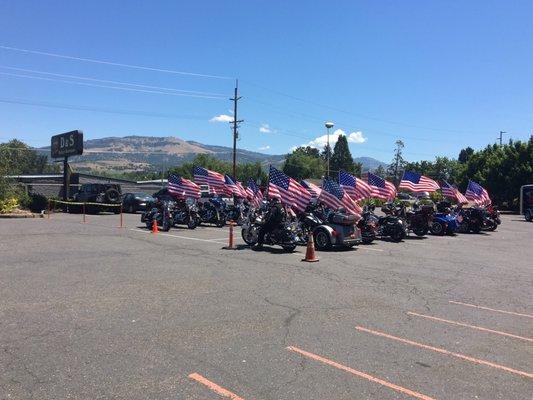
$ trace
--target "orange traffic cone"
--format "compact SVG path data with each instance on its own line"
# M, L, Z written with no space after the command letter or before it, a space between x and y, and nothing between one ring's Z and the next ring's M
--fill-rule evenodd
M314 234L310 233L307 245L306 253L305 258L300 261L311 262L317 262L320 260L316 257L315 253L314 240L313 235Z
M151 232L155 234L158 233L159 233L157 222L155 219L154 219L152 223L152 230Z

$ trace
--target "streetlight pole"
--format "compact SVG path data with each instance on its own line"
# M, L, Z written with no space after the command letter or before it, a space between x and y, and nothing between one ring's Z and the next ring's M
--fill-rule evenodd
M335 124L331 122L327 122L326 121L325 126L327 129L327 150L326 154L327 162L327 178L331 177L330 176L330 154L331 152L329 136L330 138L330 127L331 129L334 125Z

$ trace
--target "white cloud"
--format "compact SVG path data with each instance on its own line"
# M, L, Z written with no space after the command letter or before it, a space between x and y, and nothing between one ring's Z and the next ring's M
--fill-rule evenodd
M353 132L348 135L347 138L348 142L354 143L358 143L358 144L366 142L367 138L364 137L362 132L360 131L356 131L358 132Z
M267 146L259 147L258 150L263 151L269 150L270 148L270 146L269 145L265 145Z
M330 146L333 148L337 141L340 135L347 136L347 142L354 143L358 143L358 144L366 142L367 138L364 137L362 131L353 132L347 135L345 131L341 129L337 129L329 136ZM327 142L327 135L322 135L311 141L301 146L308 146L316 148L322 150L326 146Z
M214 117L210 119L210 122L232 122L234 119L234 117L226 114L221 114L219 115Z
M262 133L271 133L273 132L269 125L269 124L262 123L259 129L259 131Z

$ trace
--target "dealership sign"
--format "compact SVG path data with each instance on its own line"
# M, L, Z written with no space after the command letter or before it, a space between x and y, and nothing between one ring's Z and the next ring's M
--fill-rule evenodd
M80 130L76 130L57 135L51 137L51 158L60 158L78 155L81 155L83 152L83 134Z

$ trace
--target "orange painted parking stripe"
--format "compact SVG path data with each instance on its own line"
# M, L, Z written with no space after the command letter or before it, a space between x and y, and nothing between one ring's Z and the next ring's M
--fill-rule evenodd
M407 312L407 314L437 321L465 327L482 331L501 335L514 338L531 342L533 342L533 339L501 331L494 330L482 327L454 321L432 316L411 312Z
M188 377L202 384L212 391L223 397L225 397L234 400L244 400L244 399L224 388L211 381L197 373L191 373Z
M526 314L503 310L490 308L488 307L482 306L466 303L455 301L451 301L450 299L449 303L471 307L475 308L480 309L491 311L508 314L512 315L525 317L529 318L533 318L533 315Z
M458 358L478 364L487 366L529 378L533 378L533 374L519 370L514 369L487 361L475 358L458 353L453 352L443 349L420 343L391 335L381 332L365 328L360 326L356 326L355 330L361 331L401 342L422 348L434 351L439 353Z
M425 400L435 400L428 396L397 385L372 376L363 372L356 370L333 361L323 357L306 351L293 346L290 346L286 348L290 351L298 353L304 356L314 360L319 361L343 371L350 373L354 375L368 380L372 382L377 383L384 386L397 391L404 394L420 399Z

